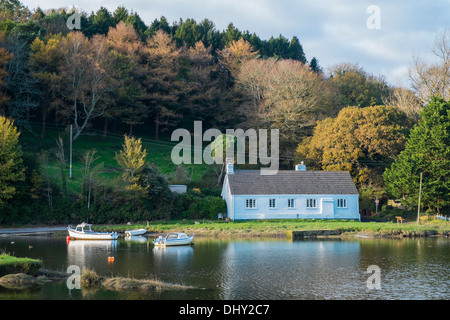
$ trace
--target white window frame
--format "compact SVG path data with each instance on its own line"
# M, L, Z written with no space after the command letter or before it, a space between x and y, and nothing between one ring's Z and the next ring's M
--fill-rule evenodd
M293 198L289 198L288 201L288 205L287 203L288 209L295 209L295 199Z
M314 209L317 208L317 200L314 198L310 198L306 199L306 208L310 209Z
M269 201L269 209L275 209L277 208L276 203L276 198L270 198Z
M340 208L347 208L347 199L345 198L340 198L338 199L337 200L337 207Z
M247 198L245 203L246 205L246 209L256 209L257 207L257 200L253 198Z

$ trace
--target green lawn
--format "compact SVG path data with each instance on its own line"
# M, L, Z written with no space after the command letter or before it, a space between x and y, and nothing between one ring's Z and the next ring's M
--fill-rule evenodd
M87 151L95 149L98 160L94 162L94 166L103 162L105 168L100 172L99 177L104 183L116 183L121 174L119 166L115 159L115 154L122 150L124 139L123 135L117 134L110 134L107 138L103 138L101 134L94 135L83 135L73 142L73 156L72 179L67 179L68 192L75 194L79 193L81 189L82 170L84 166L83 155ZM142 136L137 135L136 138L141 138L143 145L147 152L147 160L149 164L154 164L160 172L168 177L169 183L173 182L174 173L177 167L171 160L171 153L173 148L177 143L172 141L164 140L157 141L147 136ZM57 147L56 141L60 133L63 137L67 137L66 133L57 130L47 129L46 133L46 137L43 141L38 137L24 132L22 138L29 149L36 155L42 150L48 150L50 158L48 168L49 174L52 180L59 184L61 183L61 178L60 169L54 155ZM190 179L193 182L203 182L205 175L214 176L211 166L204 164L182 164L192 178L181 182L188 183ZM65 157L67 162L66 171L69 178L69 144L67 140L64 149Z
M43 267L43 261L29 258L21 258L13 256L6 254L0 254L0 276L12 273L24 273L28 274L33 275L37 273L39 269Z
M171 221L149 222L148 230L151 232L160 232L165 233L173 231L193 233L204 235L222 235L227 236L238 235L254 235L261 236L286 235L287 231L314 230L328 229L333 230L339 229L344 233L358 233L367 234L373 236L403 236L446 235L450 234L450 223L438 220L423 222L419 225L415 223L408 223L400 224L389 222L366 222L334 220L264 220L242 221L202 220L173 220ZM125 225L115 226L103 226L102 230L113 230L119 232L136 228L147 228L147 223L129 226Z

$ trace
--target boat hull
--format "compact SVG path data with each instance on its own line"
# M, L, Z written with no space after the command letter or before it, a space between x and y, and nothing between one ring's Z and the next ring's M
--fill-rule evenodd
M128 236L137 236L145 234L147 231L147 229L138 229L136 230L129 230L125 231L125 235Z
M153 242L155 246L161 247L174 246L178 246L189 245L193 242L194 238L192 237L188 237L190 238L182 239L175 239L171 240L155 241Z
M80 232L75 230L69 229L68 228L69 236L74 239L87 240L115 240L118 238L118 234L115 232L110 233L96 232Z

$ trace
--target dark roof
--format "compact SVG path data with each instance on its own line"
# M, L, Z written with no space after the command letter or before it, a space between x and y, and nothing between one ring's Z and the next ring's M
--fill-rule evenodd
M335 171L308 171L280 170L274 175L262 175L260 170L235 170L233 174L228 174L228 178L230 187L231 194L238 195L255 195L259 194L263 195L274 194L359 194L349 172Z

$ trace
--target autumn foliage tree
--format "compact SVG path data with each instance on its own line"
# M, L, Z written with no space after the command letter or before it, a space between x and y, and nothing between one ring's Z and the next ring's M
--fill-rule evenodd
M25 180L25 171L22 158L23 153L19 141L19 133L14 125L13 121L2 116L0 116L0 209L6 205L7 201L13 198L17 191L16 186L17 182Z
M144 84L147 90L146 94L145 103L154 120L155 128L155 140L159 137L160 126L162 125L166 128L176 125L181 116L177 113L179 106L178 101L181 91L180 82L178 78L180 67L180 59L181 49L177 48L173 39L166 33L159 29L155 35L148 39L143 51L143 58L145 70Z
M242 110L246 116L246 126L253 128L271 128L280 130L280 148L282 156L289 157L294 153L295 147L302 138L311 134L316 121L335 115L338 111L339 106L336 102L336 95L329 83L320 75L310 70L308 66L296 60L253 59L242 63L237 81L238 86L246 93L248 99Z
M409 127L406 115L396 108L381 105L363 108L347 107L341 110L336 118L328 118L318 122L314 130L314 135L307 138L298 145L296 156L299 161L303 161L311 167L322 170L337 171L349 171L352 175L356 184L361 187L382 185L381 175L385 167L394 161L403 149Z
M147 163L146 159L147 155L146 150L142 148L142 144L141 140L134 137L125 135L125 141L124 139L123 149L118 153L116 153L115 158L118 163L121 167L123 171L122 177L123 181L127 183L127 189L143 189L138 183L138 176L144 169Z
M228 70L233 78L237 77L240 69L240 65L245 62L249 60L254 59L258 55L258 51L254 49L252 45L247 41L242 38L236 41L234 40L229 43L224 49L217 51L220 63Z
M30 65L30 71L33 77L39 81L39 87L41 94L38 102L40 106L40 114L42 122L41 138L45 138L45 133L48 114L56 109L58 102L56 98L56 86L58 75L58 70L59 66L62 62L63 57L59 47L62 37L60 34L56 35L50 34L43 39L37 38L30 44L30 57L29 61Z
M106 108L103 114L104 121L104 135L106 137L108 121L109 119L120 120L128 125L130 129L128 134L133 134L133 126L143 123L147 116L147 108L144 103L146 92L142 84L145 74L140 56L143 44L133 26L120 21L115 28L110 28L106 38L111 47L111 54L114 58L114 63L112 66L111 71L116 83L115 89L109 97L107 102L110 106Z
M4 85L4 80L8 74L7 70L6 68L8 63L13 56L12 53L8 52L5 48L1 47L0 48L0 113L4 113L4 106L8 100L9 99L5 92L3 87ZM3 41L5 33L1 32L0 32L0 45Z
M74 128L74 133L73 140L77 139L89 123L91 119L102 116L104 111L107 106L105 102L107 98L111 93L116 83L111 71L114 60L108 43L104 35L97 35L90 39L86 38L81 32L73 32L64 37L61 41L59 49L63 58L58 68L57 83L54 84L58 93L58 114L65 119L69 119Z

